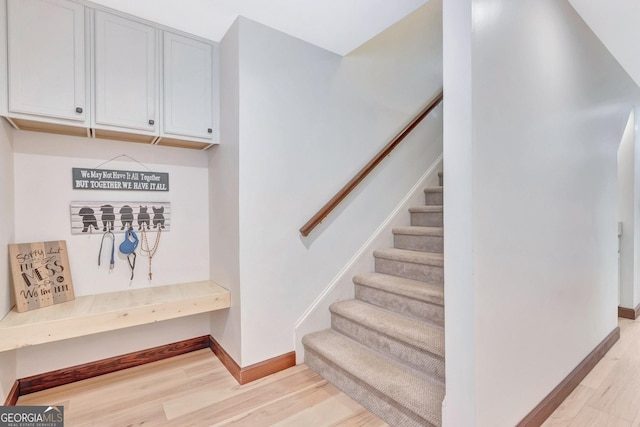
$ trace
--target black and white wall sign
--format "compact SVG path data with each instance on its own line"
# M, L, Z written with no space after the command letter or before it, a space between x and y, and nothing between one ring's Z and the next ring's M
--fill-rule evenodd
M115 233L124 232L131 228L137 231L146 230L156 230L160 227L163 232L170 231L171 219L171 202L149 202L131 201L127 202L117 201L78 201L70 203L71 227L72 234L83 234L102 233L110 230Z
M169 174L165 172L133 171L103 169L72 168L73 189L88 190L114 190L137 191L169 191Z

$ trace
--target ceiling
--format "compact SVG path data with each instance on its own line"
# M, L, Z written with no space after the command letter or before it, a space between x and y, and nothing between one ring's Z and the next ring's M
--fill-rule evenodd
M234 21L240 15L258 22L338 54L345 55L429 1L426 0L230 0L91 0L92 3L98 4L215 41L220 41Z

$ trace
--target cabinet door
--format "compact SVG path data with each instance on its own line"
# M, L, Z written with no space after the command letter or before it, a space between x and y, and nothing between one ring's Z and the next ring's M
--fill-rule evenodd
M163 132L167 134L209 139L213 139L213 117L212 72L213 50L212 45L164 31L164 103Z
M8 0L9 112L31 114L77 121L85 121L86 116L85 81L85 24L84 6L64 0Z
M100 11L95 11L95 124L107 125L154 132L157 125L156 102L159 89L157 75L157 30L149 26Z

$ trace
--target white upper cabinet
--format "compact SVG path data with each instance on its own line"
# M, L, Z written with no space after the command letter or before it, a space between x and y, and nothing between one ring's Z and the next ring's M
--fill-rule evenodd
M8 0L8 48L9 114L15 113L75 121L80 125L87 120L86 89L85 32L85 10L83 5L64 0Z
M95 104L94 127L115 127L148 132L157 134L159 101L158 56L158 30L138 22L97 10L95 16L94 50Z
M0 0L0 63L8 65L0 68L0 116L6 117L17 129L199 149L206 149L218 140L218 109L217 44L82 0Z
M164 74L163 119L162 134L173 138L182 137L201 139L211 141L214 135L213 108L213 45L165 31L164 36L164 51L163 70Z

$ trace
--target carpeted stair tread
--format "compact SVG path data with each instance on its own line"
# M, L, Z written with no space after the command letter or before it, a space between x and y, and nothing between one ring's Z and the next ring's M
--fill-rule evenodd
M379 273L362 273L354 276L353 280L355 284L371 287L391 293L426 302L443 306L444 304L444 288L442 284L433 284L411 279Z
M416 264L420 264L440 267L444 267L444 256L440 253L433 253L391 248L375 250L373 254L375 258L380 258L403 262Z
M441 425L440 407L444 396L444 386L436 381L432 382L417 374L414 370L360 344L332 330L328 329L306 335L303 339L303 344L309 349L338 367L349 375L356 378L372 389L389 398L433 425Z
M408 344L419 349L444 358L444 328L428 324L358 300L352 299L333 303L329 310L335 314L341 316L391 338Z
M400 227L396 227L392 230L394 234L399 234L417 236L437 236L442 237L444 231L443 227L412 226L402 226Z
M410 207L409 210L410 213L439 213L443 212L443 206L441 205L420 205L422 206L418 206Z
M441 186L437 186L433 187L427 187L424 189L424 193L442 193L443 191L443 187Z

